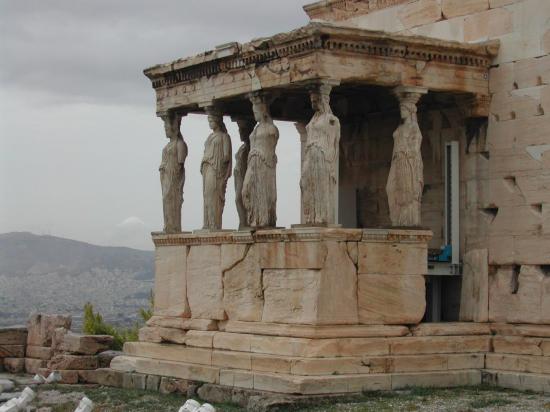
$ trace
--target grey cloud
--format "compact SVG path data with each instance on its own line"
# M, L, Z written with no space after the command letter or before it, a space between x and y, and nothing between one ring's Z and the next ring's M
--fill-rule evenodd
M253 37L269 35L294 28L307 23L307 17L296 0L280 0L276 2L260 2L252 0L179 0L93 0L0 0L0 53L2 60L0 67L0 86L6 88L39 91L48 95L52 100L72 102L76 101L147 105L153 105L153 93L141 71L146 67L197 53L229 41L246 41Z

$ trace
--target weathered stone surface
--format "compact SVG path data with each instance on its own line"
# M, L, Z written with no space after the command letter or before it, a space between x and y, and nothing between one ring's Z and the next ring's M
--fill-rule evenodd
M70 353L86 355L94 355L108 349L112 346L114 340L112 336L106 335L83 335L70 332L64 335L62 343L57 349L61 351Z
M16 358L21 358L25 357L25 346L23 345L0 345L0 359L3 358L9 357Z
M399 19L405 28L409 28L426 24L441 20L442 16L440 3L436 0L419 0L401 8L399 12Z
M186 332L180 329L168 328L157 328L162 342L167 342L171 343L184 344L186 341L186 336L187 336Z
M442 10L443 16L447 19L458 16L468 15L487 10L489 9L489 0L442 0Z
M147 375L146 380L146 390L153 391L159 391L159 388L161 377L156 375Z
M466 17L465 21L464 36L464 40L467 42L477 41L490 39L510 33L513 31L513 16L511 12L503 8L498 8L489 10Z
M179 362L152 359L136 358L136 367L137 372L162 376L194 380L212 383L219 383L219 369L213 367L195 364L190 364Z
M51 359L52 355L52 349L51 347L47 347L28 345L26 348L26 356L30 358L42 359L47 360Z
M343 242L336 242L326 241L323 247L327 252L322 270L302 269L264 269L263 276L264 298L265 300L262 321L267 322L313 324L351 324L357 322L357 315L356 268L347 252L347 245Z
M213 340L214 336L217 332L213 331L188 331L186 336L185 343L187 346L196 347L212 348L213 344Z
M178 379L172 378L162 377L160 381L159 388L159 392L162 394L166 394L175 393L182 394L186 395L189 387L189 380Z
M79 376L79 380L86 383L93 383L106 386L115 387L122 387L122 383L124 372L119 371L107 368L102 368L94 370L84 370L78 371Z
M462 280L461 295L460 314L459 316L461 321L487 322L489 317L489 285L488 262L488 249L479 249L470 251L464 254L464 262Z
M220 322L220 331L230 332L230 335L244 333L263 335L295 337L308 338L333 338L344 337L348 338L359 337L380 337L403 336L408 334L409 330L406 326L388 325L321 325L317 326L307 325L290 325L271 323L230 321ZM216 335L214 342L215 345L217 338L229 334L221 333Z
M21 373L25 371L25 359L23 358L4 358L3 361L4 368L10 373L15 373L13 374Z
M186 330L217 330L217 321L209 319L187 319L175 317L153 316L147 323L148 326L154 326L177 329Z
M211 349L193 348L180 345L166 344L158 344L142 342L127 342L124 346L124 353L131 356L164 360L187 362L211 365ZM116 357L111 364L111 368L115 368L118 370L122 370L117 363L125 362L126 358L120 359ZM117 365L113 365L116 360Z
M110 364L110 368L117 371L124 372L135 372L136 368L136 358L131 356L118 356L113 358ZM130 351L125 351L125 353L130 353ZM124 345L126 346L128 344L128 343Z
M99 368L107 368L109 367L111 362L114 358L123 354L124 353L120 351L116 351L108 350L110 351L105 351L100 353L97 355L98 359Z
M139 373L125 373L122 378L122 387L126 389L131 389L146 390L146 379L147 375Z
M423 323L419 325L411 327L411 332L413 336L453 336L476 335L491 335L491 327L487 324L460 322L448 322L443 323Z
M155 298L154 302L155 306L154 310L155 314L160 315L182 317L190 317L190 309L187 296L187 246L165 246L156 248L155 257Z
M550 279L539 266L529 265L523 265L519 267L511 266L507 267L503 266L498 268L496 272L489 279L490 294L489 299L489 316L491 321L496 322L525 323L546 323L550 321L550 299L546 291L550 290Z
M418 324L423 318L426 306L425 293L425 281L423 276L397 275L358 275L358 290L359 322L365 324Z
M322 269L326 258L327 250L326 244L322 242L294 242L270 242L257 244L260 260L260 265L262 269Z
M361 242L359 245L358 274L381 274L404 275L423 275L427 274L427 244L380 243L368 242Z
M550 390L550 378L545 374L522 373L502 371L491 371L490 374L493 380L497 382L499 387L523 391L544 392L548 393Z
M27 325L28 331L27 343L30 345L41 346L51 346L54 332L56 328L61 327L66 329L70 329L71 323L71 316L65 315L51 315L38 313L33 315L30 317Z
M512 371L534 373L543 373L544 367L545 366L541 357L539 356L532 356L508 354L492 353L488 353L486 356L486 369ZM550 369L544 372L546 373L550 372Z
M263 282L265 303L262 318L263 322L295 323L316 324L317 319L318 299L319 293L321 286L321 274L319 270L303 269L265 269L263 273Z
M65 355L56 355L48 362L47 367L52 370L79 370L98 369L98 360L97 356L87 356Z
M226 318L225 312L223 308L223 282L221 266L221 255L220 246L216 245L203 245L199 246L192 246L187 257L187 293L192 315L193 318L214 319L222 320Z
M253 385L254 377L253 373L245 371L239 371L228 369L222 369L220 372L220 384L226 386L244 388L249 389L253 389Z
M413 355L428 354L451 353L484 353L490 351L490 337L486 336L431 336L427 337L413 337L393 338L389 339L391 342L391 355Z
M15 326L11 327L0 327L0 346L7 345L25 345L27 341L27 328L24 326Z
M262 272L259 262L258 249L258 245L222 245L222 262L224 267L223 278L223 302L225 311L229 319L241 321L261 321L263 306ZM226 268L227 263L223 263L230 260L228 254L238 252L231 249L240 249L241 256Z
M150 327L146 326L139 329L138 336L139 341L142 342L153 342L158 343L162 342L162 338L160 334L160 330L163 328L157 327Z
M29 374L36 374L40 368L44 368L48 366L47 365L48 361L40 359L25 358L25 371Z
M493 352L498 353L543 356L542 338L513 337L511 336L494 336L492 340Z

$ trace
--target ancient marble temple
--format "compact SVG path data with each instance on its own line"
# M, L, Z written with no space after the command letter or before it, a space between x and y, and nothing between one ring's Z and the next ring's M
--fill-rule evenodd
M548 74L516 75L499 54L499 37L475 31L507 29L500 19L508 13L535 13L531 8L519 11L513 6L489 6L489 1L421 0L327 0L303 7L314 21L301 28L244 44L228 43L206 53L145 69L156 94L156 109L170 140L162 154L161 176L165 229L152 235L156 247L155 314L140 332L140 342L125 344L125 356L114 359L111 368L209 383L221 387L294 394L348 393L413 386L449 386L481 383L482 369L495 382L529 382L548 386L548 365L517 371L518 356L527 355L524 337L550 337L550 329L503 324L550 324L548 297L531 298L529 287L548 290L548 260L525 246L531 241L508 230L495 239L486 225L499 224L501 211L515 225L507 205L495 206L487 196L514 197L515 210L523 216L516 186L535 199L536 182L527 183L531 162L521 153L521 173L513 171L513 132L497 122L506 118L511 126L535 109L524 94L507 94L494 108L491 97L500 96L498 86L510 91L543 84ZM301 192L301 221L287 228L278 227L276 212L277 201L277 144L280 139L298 138L279 134L276 121L294 122L301 147L300 185L289 189ZM180 231L185 179L203 179L204 223L192 233ZM188 145L205 148L200 170L186 168L187 147L178 129L186 114L203 114L212 131L210 136L184 136ZM221 220L227 192L234 189L240 227L226 227ZM527 220L539 219L539 231L547 202L533 199ZM542 365L543 351L539 344L522 362ZM486 147L498 146L497 129L511 146L493 156ZM230 119L238 124L239 136L229 136L224 122ZM493 246L493 241L506 243L515 251L508 255ZM510 310L500 300L490 301L489 288L494 296L509 296ZM513 115L503 108L523 98ZM231 151L231 139L242 142L235 156ZM527 137L537 127L524 125L521 129ZM527 70L538 70L539 61L529 61ZM518 0L505 3L530 4L535 0ZM463 24L457 32L446 25ZM538 105L538 123L545 116ZM511 371L530 375L518 379ZM550 17L547 6L540 12ZM483 169L495 175L482 176ZM504 63L497 71L495 61Z

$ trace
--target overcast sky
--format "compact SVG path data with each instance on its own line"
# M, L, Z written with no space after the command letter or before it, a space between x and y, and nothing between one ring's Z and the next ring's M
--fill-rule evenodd
M307 17L300 7L312 1L296 0L259 1L251 0L0 0L0 232L23 231L61 236L103 245L117 245L151 249L150 231L162 229L162 206L158 169L162 148L167 143L161 120L155 116L154 93L149 81L142 73L144 68L201 52L231 41L245 42L255 37L271 35L307 24ZM278 123L281 137L278 146L278 225L285 226L299 222L299 137L292 124ZM202 227L202 185L199 166L205 140L209 133L206 117L190 116L183 119L182 131L191 151L186 163L187 177L184 192L183 221L184 231ZM224 228L235 228L237 224L232 177L229 182L224 215ZM236 152L239 142L236 126L226 119Z

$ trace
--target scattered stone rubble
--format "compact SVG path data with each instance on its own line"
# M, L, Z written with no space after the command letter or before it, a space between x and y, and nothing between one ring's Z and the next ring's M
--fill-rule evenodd
M31 316L26 327L20 326L4 328L0 328L0 363L6 371L13 373L20 373L37 374L45 378L55 371L59 374L58 382L68 384L87 383L95 370L108 367L111 361L118 353L109 350L113 342L113 337L105 335L88 335L78 334L70 331L71 323L71 317L66 315L51 315L38 313Z

